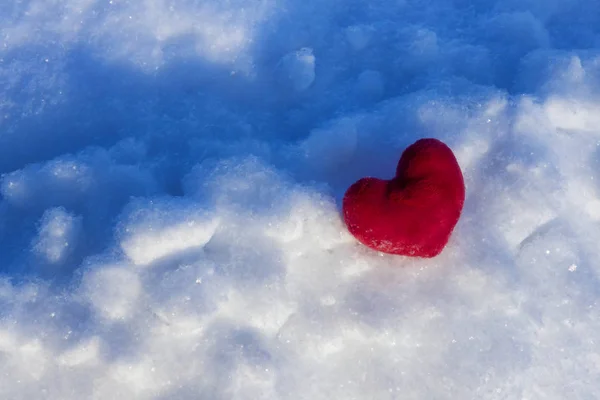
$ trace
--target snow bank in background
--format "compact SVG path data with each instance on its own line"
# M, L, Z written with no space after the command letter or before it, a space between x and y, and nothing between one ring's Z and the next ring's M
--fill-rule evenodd
M102 57L120 61L128 61L145 70L151 70L158 67L171 57L200 55L213 62L231 64L243 57L248 46L252 43L255 28L268 17L274 2L267 0L258 1L251 5L241 1L229 1L223 4L216 2L205 2L201 5L189 0L173 4L167 1L120 1L71 0L58 5L40 0L34 0L26 2L4 4L2 31L5 49L9 51L24 46L53 40L70 47L83 38L108 51L102 51ZM178 50L182 44L186 47L183 54ZM56 61L51 58L44 58L45 62Z
M34 0L0 4L0 398L5 399L421 399L591 399L599 392L600 260L600 19L593 1L430 2L396 1L224 1L69 0L60 3ZM364 175L391 177L402 149L420 137L438 137L454 149L465 176L467 195L464 213L447 249L436 259L424 260L382 255L362 247L347 233L339 214L339 201L348 185Z

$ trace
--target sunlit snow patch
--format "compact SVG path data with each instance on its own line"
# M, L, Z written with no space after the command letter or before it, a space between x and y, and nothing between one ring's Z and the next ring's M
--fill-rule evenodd
M170 199L156 199L158 200L137 201L130 205L124 222L120 230L121 236L121 247L126 255L137 265L145 265L162 258L179 252L204 246L213 236L219 224L218 217L202 209L199 205L182 200Z

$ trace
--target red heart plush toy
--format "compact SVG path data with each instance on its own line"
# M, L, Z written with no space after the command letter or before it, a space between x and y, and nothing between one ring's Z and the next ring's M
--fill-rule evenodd
M437 139L422 139L409 146L403 153L398 164L395 177L389 181L370 177L361 179L352 185L345 194L343 201L343 218L350 232L364 245L381 252L401 255L430 258L439 254L446 245L463 209L465 197L465 190L463 176L455 156L449 147Z

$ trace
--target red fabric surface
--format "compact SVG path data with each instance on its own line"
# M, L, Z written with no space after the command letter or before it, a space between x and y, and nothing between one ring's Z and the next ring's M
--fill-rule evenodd
M461 215L465 198L465 187L462 173L452 150L442 142L436 139L422 139L409 146L403 153L398 163L395 178L387 180L369 177L360 179L346 191L343 201L343 218L350 232L364 245L381 252L401 255L430 258L439 254L445 247Z

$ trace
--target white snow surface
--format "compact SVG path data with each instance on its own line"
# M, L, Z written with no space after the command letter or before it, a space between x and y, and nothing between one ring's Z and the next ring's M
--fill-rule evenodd
M597 399L600 395L600 19L597 0L373 0L5 0L0 3L0 399L309 400ZM454 149L466 179L467 195L464 213L445 251L430 260L384 255L367 249L349 235L340 217L340 202L346 187L363 176L391 177L403 148L422 137L438 137Z

